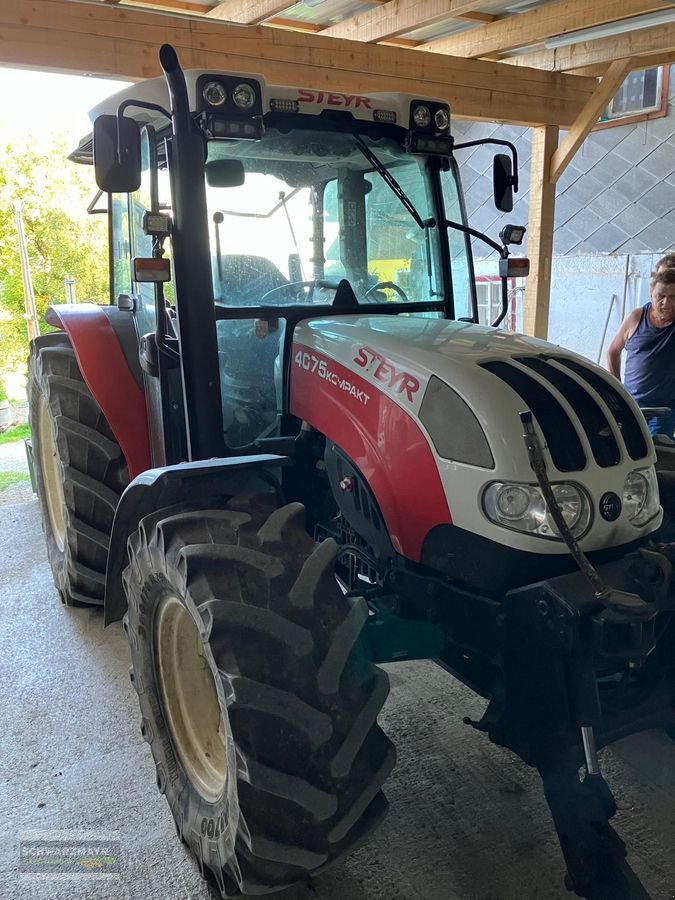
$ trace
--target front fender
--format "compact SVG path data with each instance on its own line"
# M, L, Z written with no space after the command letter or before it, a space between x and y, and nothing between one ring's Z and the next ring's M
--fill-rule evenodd
M123 493L115 514L110 542L106 577L104 611L104 624L107 625L122 618L127 608L127 604L122 582L122 574L126 561L127 539L135 530L143 517L153 512L189 499L196 504L213 500L221 496L231 496L241 491L254 472L277 487L277 482L267 470L290 464L290 457L265 454L185 463L147 470L133 480Z
M131 314L114 306L102 306L91 303L54 305L48 308L46 318L48 324L66 331L70 340L84 381L102 410L125 457L131 479L150 467L151 461L147 410L138 360L138 344Z

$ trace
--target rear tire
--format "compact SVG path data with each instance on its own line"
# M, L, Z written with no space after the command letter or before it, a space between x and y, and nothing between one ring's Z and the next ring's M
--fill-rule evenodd
M103 604L109 543L114 515L121 494L129 481L126 463L107 421L84 381L68 338L63 332L39 336L31 345L28 389L35 481L40 504L49 560L57 589L64 605Z
M130 563L123 576L129 607L125 622L131 647L132 677L142 712L142 731L155 759L158 786L170 805L179 835L197 857L203 874L213 877L224 897L275 892L324 868L352 849L382 817L387 806L380 789L396 760L393 746L376 723L388 691L388 676L365 659L358 638L368 613L363 600L356 602L343 596L334 578L335 543L330 540L316 546L304 529L304 508L295 503L273 512L257 531L255 519L236 498L226 509L169 508L145 518L129 543Z

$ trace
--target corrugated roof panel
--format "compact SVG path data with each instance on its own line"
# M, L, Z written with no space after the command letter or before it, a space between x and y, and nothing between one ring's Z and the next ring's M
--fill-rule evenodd
M298 21L326 27L333 25L371 9L380 4L369 2L365 0L317 0L303 0L305 1L289 5L288 9L277 13L275 18L282 18L291 21Z
M421 42L428 41L462 33L476 26L476 22L458 19L448 19L448 20L400 34L400 37Z

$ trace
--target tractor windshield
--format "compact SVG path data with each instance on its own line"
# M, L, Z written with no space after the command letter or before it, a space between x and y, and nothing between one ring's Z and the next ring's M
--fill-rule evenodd
M441 273L438 214L434 207L426 159L405 153L394 139L373 140L344 133L297 130L286 134L269 128L260 142L210 141L206 169L215 298L220 305L273 306L331 302L341 279L348 279L359 303L443 303L444 297ZM394 177L385 181L379 163Z

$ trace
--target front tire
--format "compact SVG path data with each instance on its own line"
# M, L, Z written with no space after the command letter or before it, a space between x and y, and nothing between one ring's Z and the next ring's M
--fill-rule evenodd
M129 481L126 463L107 421L84 381L68 337L61 332L39 336L31 345L28 386L30 423L36 488L40 504L49 560L57 590L64 605L103 604L108 550L114 515L121 494Z
M272 513L257 531L254 517L235 501L225 509L171 508L146 517L129 543L130 563L123 575L129 606L125 622L131 646L132 676L142 710L142 731L155 759L158 787L167 797L179 834L198 859L203 873L213 876L224 897L275 892L327 866L346 853L380 820L387 806L380 789L395 762L394 748L375 721L388 693L388 677L364 658L358 639L368 613L363 600L355 602L342 595L333 575L337 547L332 540L316 546L304 529L304 507L294 503Z

